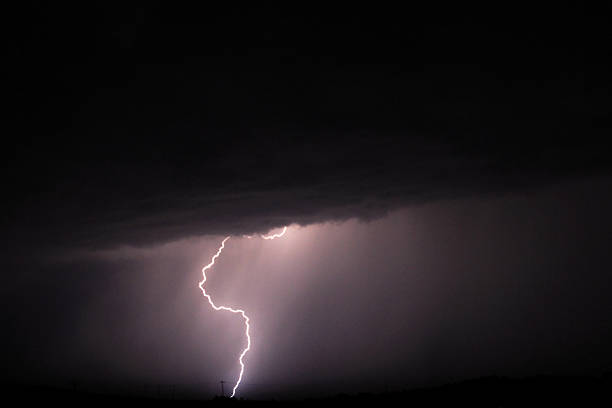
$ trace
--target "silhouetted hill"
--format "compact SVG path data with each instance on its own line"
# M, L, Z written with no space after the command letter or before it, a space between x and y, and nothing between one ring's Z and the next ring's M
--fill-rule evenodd
M520 379L514 379L502 377L487 377L455 383L437 387L418 389L400 392L377 394L343 395L321 401L314 400L305 402L306 406L318 402L324 402L328 405L371 406L394 406L403 405L413 407L455 407L459 406L476 407L513 407L536 406L540 407L559 406L594 406L611 402L610 393L612 389L612 376L606 376L598 378L590 377L569 377L540 376Z
M247 405L252 407L273 405L277 407L366 406L453 407L461 406L474 407L575 406L603 406L611 404L612 374L608 374L601 377L575 377L541 376L517 379L502 377L487 377L459 382L436 387L415 389L399 392L391 392L375 394L367 393L298 400L271 401L243 400L224 398L215 398L211 400L183 400L146 398L101 394L56 388L15 385L3 385L3 396L15 403L37 406L48 406L59 404L63 407L81 406L85 404L89 407L118 407L195 406L226 406Z

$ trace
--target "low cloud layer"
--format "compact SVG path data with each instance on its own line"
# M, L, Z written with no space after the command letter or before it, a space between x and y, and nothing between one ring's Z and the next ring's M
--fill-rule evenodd
M294 223L305 224L356 217L364 219L375 218L394 208L447 198L527 190L566 178L607 171L606 165L600 161L601 146L589 147L588 151L577 152L569 147L551 153L542 146L521 145L537 158L527 160L521 151L501 158L488 149L469 154L455 151L465 146L422 139L373 137L367 140L354 137L334 137L313 143L309 137L278 150L271 150L266 143L283 143L284 138L273 139L268 136L245 139L227 139L225 143L209 147L207 139L188 148L188 155L175 155L153 164L145 161L109 161L72 150L68 155L77 157L73 162L49 158L44 164L36 163L32 169L22 163L10 170L17 173L31 171L27 176L21 175L9 198L3 232L6 241L48 245L71 245L89 247L105 247L126 244L139 246L165 242L191 236L264 232L271 228ZM163 152L165 146L159 143L149 154ZM180 137L172 137L172 145L185 143ZM311 149L320 149L316 154L311 154Z

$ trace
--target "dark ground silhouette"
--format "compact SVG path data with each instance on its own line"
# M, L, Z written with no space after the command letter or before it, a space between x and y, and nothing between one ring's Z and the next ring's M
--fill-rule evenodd
M290 407L333 406L375 406L448 407L464 406L475 407L572 406L608 406L611 402L612 372L599 377L576 377L540 376L525 378L487 377L453 383L437 387L413 389L399 392L349 394L341 394L324 398L285 400L261 400L233 399L217 397L210 400L188 400L165 398L152 398L132 397L84 392L72 389L63 389L35 386L13 385L4 384L3 395L16 403L42 407L56 405L63 407L82 406L98 407L107 406L120 407L127 406L131 407L142 406L152 407L159 406L233 406L237 405Z

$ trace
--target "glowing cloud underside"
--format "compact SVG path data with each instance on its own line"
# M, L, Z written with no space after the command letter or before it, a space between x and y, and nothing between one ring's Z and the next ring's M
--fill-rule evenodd
M249 319L244 310L240 309L236 309L226 306L216 306L211 297L206 291L205 284L207 280L206 271L212 268L215 262L222 252L225 247L225 243L231 238L228 235L222 242L214 256L212 257L211 262L202 269L203 280L199 282L199 287L203 294L207 299L212 308L216 311L227 311L236 314L240 314L244 320L245 324L245 334L247 341L247 345L242 351L239 357L240 372L237 380L232 390L230 398L233 398L239 385L241 383L245 367L243 359L246 354L250 349L251 345L251 340L249 332L250 328ZM260 235L264 239L269 240L281 237L286 233L287 227L285 226L281 233L269 235Z
M261 235L262 238L266 240L270 240L281 237L285 234L287 230L287 226L285 226L282 231L282 232L276 234L268 235Z

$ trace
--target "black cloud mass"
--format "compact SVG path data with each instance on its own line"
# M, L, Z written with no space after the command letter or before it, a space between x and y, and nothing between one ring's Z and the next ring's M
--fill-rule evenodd
M609 154L604 144L610 127L610 89L607 16L573 9L555 16L540 11L448 11L448 15L417 9L404 13L362 10L315 10L296 13L274 9L234 10L203 9L193 13L158 6L129 10L101 6L76 9L39 5L13 13L20 22L10 36L7 83L12 97L3 145L3 239L7 242L35 245L105 247L120 244L146 245L193 235L254 232L293 222L304 224L352 217L373 218L392 208L449 197L523 190L565 178L609 171Z

